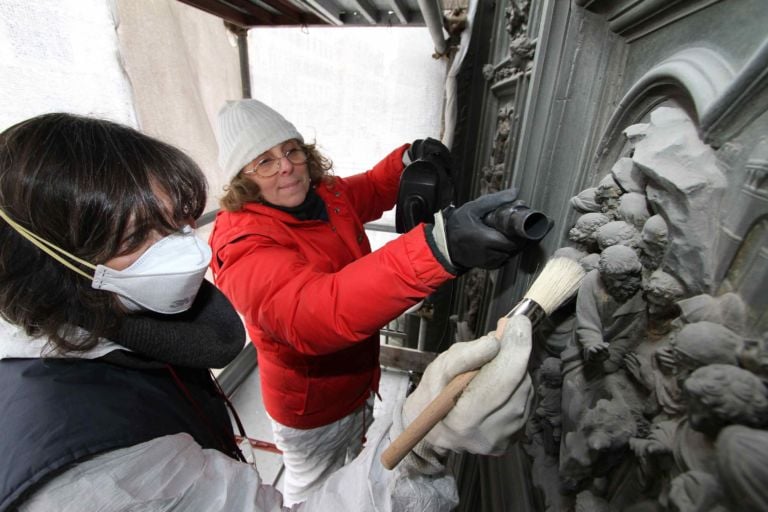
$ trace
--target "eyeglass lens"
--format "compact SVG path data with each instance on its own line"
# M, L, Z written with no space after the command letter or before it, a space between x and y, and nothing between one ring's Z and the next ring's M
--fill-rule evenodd
M261 161L252 168L252 171L263 177L271 177L279 172L282 159L285 158L293 164L304 164L307 160L307 155L301 148L294 148L287 151L279 158L268 158Z

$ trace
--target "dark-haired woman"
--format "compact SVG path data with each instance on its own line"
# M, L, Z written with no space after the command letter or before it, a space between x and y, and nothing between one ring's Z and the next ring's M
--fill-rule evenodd
M202 278L210 261L210 250L191 230L205 203L205 181L197 165L176 149L118 124L66 114L48 114L19 123L0 134L0 430L0 511L179 511L279 510L281 494L262 483L254 467L245 463L236 445L223 398L207 369L226 365L240 351L245 340L241 322L228 300ZM487 427L519 423L526 410L461 400L458 405L461 435L448 435L451 417L447 417L441 436L426 439L398 472L384 472L377 462L380 450L401 427L378 421L369 448L307 499L308 510L393 510L429 503L425 510L446 510L456 501L453 481L444 475L440 456L448 448L490 453L505 447L512 431ZM489 335L443 355L394 418L405 425L456 373L494 361L479 372L491 383L507 382L508 393L496 393L511 403L525 401L530 388L524 369L511 380L497 339ZM529 326L521 325L504 331L530 342ZM476 445L478 439L489 439L491 444Z

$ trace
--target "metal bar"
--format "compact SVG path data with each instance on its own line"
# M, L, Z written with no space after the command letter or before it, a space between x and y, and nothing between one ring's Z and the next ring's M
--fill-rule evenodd
M372 231L383 232L396 233L396 230L394 226L384 224L372 223L364 223L364 229Z
M405 339L406 337L406 333L405 333L398 331L387 329L380 329L380 334L389 337Z
M237 32L238 46L239 63L241 82L242 97L246 99L251 98L250 70L247 34L247 29L243 29ZM214 212L214 219L215 217L215 213L219 211Z
M214 221L216 216L220 209L216 209L205 213L197 219L196 224L196 228L199 228L211 223Z
M245 27L256 24L257 20L252 16L241 10L236 8L219 2L215 0L178 0L181 2L223 19L224 20L237 25Z
M231 397L239 385L244 381L257 365L257 360L256 351L254 345L249 342L230 364L225 367L220 373L217 378L222 390L227 397Z
M285 468L285 464L281 464L281 465L273 481L272 485L273 487L277 487L277 485L283 473Z
M427 320L422 316L420 316L419 328L417 342L417 349L420 351L424 351L425 342L426 340Z
M436 53L440 55L445 55L447 48L447 42L443 32L442 13L438 4L439 0L418 0L418 4L430 33L434 44Z

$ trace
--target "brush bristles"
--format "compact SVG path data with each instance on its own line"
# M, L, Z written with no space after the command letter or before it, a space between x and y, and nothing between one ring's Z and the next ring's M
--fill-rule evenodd
M557 257L548 261L542 271L527 291L524 297L534 301L549 315L576 293L585 275L585 271L577 261L563 257Z

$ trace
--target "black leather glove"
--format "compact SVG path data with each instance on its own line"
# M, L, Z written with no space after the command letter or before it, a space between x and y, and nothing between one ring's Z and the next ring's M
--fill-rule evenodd
M449 176L452 176L451 167L452 163L450 150L438 140L430 138L418 139L413 142L407 151L407 154L411 162L418 160L424 160L435 164Z
M458 208L447 207L442 213L445 223L445 233L448 255L452 263L461 270L472 268L494 269L499 267L525 247L527 240L520 238L510 239L496 229L487 225L483 220L486 215L503 205L517 201L517 189L508 189L502 191L486 195L464 204Z

